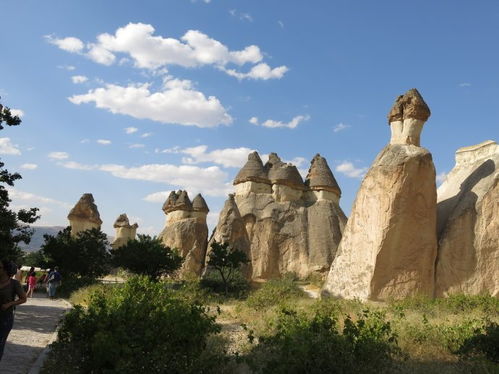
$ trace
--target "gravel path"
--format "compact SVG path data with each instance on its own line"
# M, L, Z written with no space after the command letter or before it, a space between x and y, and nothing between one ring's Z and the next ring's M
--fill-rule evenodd
M0 363L0 373L19 374L28 374L33 367L33 372L38 372L35 367L35 364L47 345L52 342L57 325L64 312L70 308L70 304L61 299L55 300L51 300L43 293L35 293L34 298L29 298L27 302L17 307L15 314L14 326L8 338L3 357Z

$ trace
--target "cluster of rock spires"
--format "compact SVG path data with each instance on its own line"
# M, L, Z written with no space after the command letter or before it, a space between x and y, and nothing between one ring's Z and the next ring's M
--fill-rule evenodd
M192 273L201 276L206 266L207 253L213 241L223 242L245 252L251 261L243 271L249 279L272 279L291 272L303 278L315 273L327 276L321 295L339 297L378 300L398 299L413 295L442 296L458 293L499 295L499 146L492 140L456 151L456 165L437 192L432 154L420 145L420 137L423 126L430 116L430 110L417 90L412 89L397 98L388 116L391 133L390 143L379 153L361 184L348 220L339 206L341 191L325 159L318 154L313 158L305 182L294 165L283 162L275 153L271 153L265 165L257 152L250 153L247 162L234 179L235 193L229 195L220 214L218 223L209 240L206 220L209 209L200 193L191 201L186 191L172 191L162 207L167 221L159 237L167 247L178 248L185 261L180 274ZM83 230L100 227L102 222L91 194L84 194L68 215L73 235ZM115 221L116 239L111 245L116 248L135 238L137 223L131 226L125 213Z

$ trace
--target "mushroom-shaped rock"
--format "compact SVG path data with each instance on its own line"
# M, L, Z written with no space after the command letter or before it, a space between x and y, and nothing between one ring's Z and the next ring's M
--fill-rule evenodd
M312 160L311 165L308 172L305 183L310 189L315 190L324 190L332 192L336 194L340 197L341 195L341 191L337 182L332 172L327 163L326 159L318 154L316 154Z
M256 151L248 154L248 160L246 163L236 176L233 183L235 185L249 181L270 184L265 170L264 169L263 163L258 153Z
M171 212L179 210L188 211L192 211L192 204L188 196L187 191L180 190L176 192L172 191L163 205L162 210L167 214Z
M71 232L73 236L77 235L79 232L95 228L100 229L102 222L96 205L94 202L93 194L85 192L74 207L72 208L67 217L70 222L71 228Z
M130 225L129 220L126 214L121 214L115 221L113 226L116 230L116 236L114 240L111 244L112 248L117 248L122 246L126 244L130 240L135 239L136 231L138 227L137 223Z
M162 211L163 210L165 214L167 214L172 211L176 209L174 209L176 203L177 197L178 199L177 194L175 191L171 191L168 197L162 207Z
M195 212L199 212L208 213L209 211L209 209L204 198L203 198L201 194L197 194L193 200L192 203L192 207Z
M305 190L305 187L302 178L297 169L294 165L290 164L280 163L272 166L269 171L269 178L272 184L280 184L288 186L297 189Z
M411 89L404 94L398 97L388 115L388 121L391 126L392 137L389 144L411 144L419 146L420 142L420 135L423 126L430 116L431 113L429 108L420 94L416 89Z
M267 174L269 174L268 173L272 167L276 167L285 164L279 157L276 153L273 152L269 154L268 160L264 166L264 169Z

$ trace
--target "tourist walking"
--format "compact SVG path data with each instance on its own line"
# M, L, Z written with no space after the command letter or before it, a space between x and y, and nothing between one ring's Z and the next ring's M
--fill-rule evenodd
M34 270L34 267L32 271L31 269L27 276L28 289L27 293L27 297L33 297L33 293L36 287L37 282L36 273Z
M2 260L0 263L0 360L2 358L7 338L12 328L14 319L14 310L15 306L26 302L26 295L19 281L10 278L16 274L17 268L15 264L7 260Z
M48 278L48 294L51 299L55 298L57 288L61 283L62 278L58 270L58 267L53 268L55 269L49 271Z

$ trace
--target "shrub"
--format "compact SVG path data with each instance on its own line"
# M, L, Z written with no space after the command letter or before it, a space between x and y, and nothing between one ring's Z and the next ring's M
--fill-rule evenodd
M97 283L96 279L92 277L82 277L74 276L70 276L64 277L60 285L57 289L57 296L64 298L69 298L72 293L80 289Z
M246 296L249 290L249 284L245 277L242 274L240 270L235 270L232 274L230 280L225 284L221 276L218 272L209 271L202 279L200 284L202 288L206 289L220 296L227 297L242 298Z
M390 323L385 321L384 313L365 311L359 315L356 321L347 316L344 322L344 327L341 331L335 318L329 315L317 313L311 317L288 309L282 309L274 322L274 332L268 336L259 337L259 342L250 354L248 361L253 370L263 373L371 373L387 372L392 364L392 359L399 354L394 333L392 333Z
M109 294L98 292L93 295L87 309L77 306L65 316L58 334L58 339L53 345L43 372L78 373L196 373L208 372L216 362L205 349L208 335L220 332L220 328L204 307L198 304L189 304L184 300L178 298L161 283L152 281L143 277L134 277L124 284L113 288Z
M494 363L499 364L499 324L490 321L483 329L476 329L473 336L470 337L465 340L457 352L461 356L468 358L475 356L483 356Z
M257 310L261 310L295 298L302 297L306 294L302 291L291 278L287 277L286 278L270 280L264 284L261 288L253 293L247 298L246 303L248 306Z

